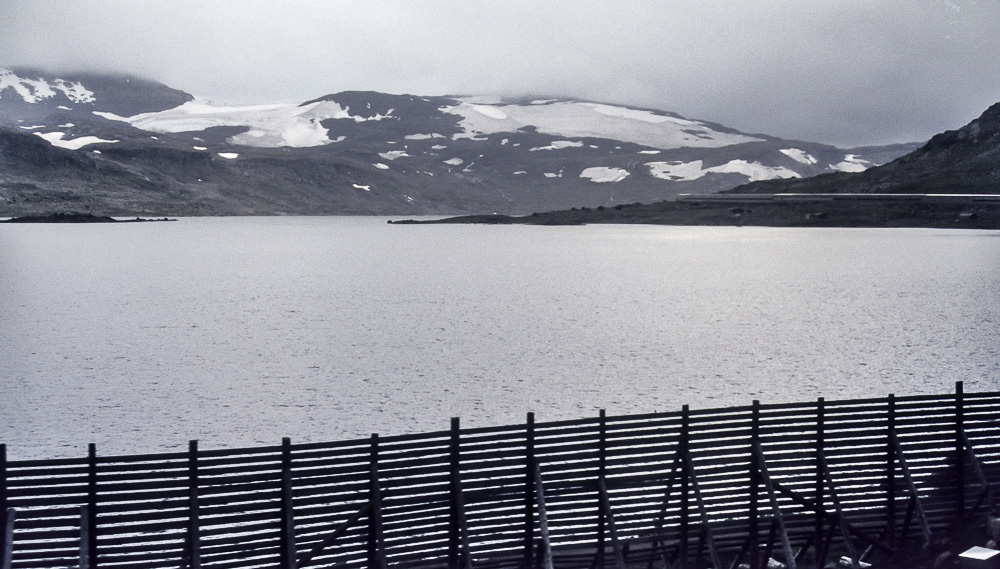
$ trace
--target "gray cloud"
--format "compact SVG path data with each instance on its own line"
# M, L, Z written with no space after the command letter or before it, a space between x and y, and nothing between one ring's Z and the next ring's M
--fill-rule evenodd
M963 125L1000 98L1000 43L992 38L1000 21L1000 3L993 0L813 0L594 1L346 1L249 2L141 1L41 2L6 0L0 4L0 65L41 67L64 71L83 69L127 72L149 77L200 96L227 102L299 101L342 90L357 89L428 95L459 93L568 96L659 108L747 131L847 145L916 140Z

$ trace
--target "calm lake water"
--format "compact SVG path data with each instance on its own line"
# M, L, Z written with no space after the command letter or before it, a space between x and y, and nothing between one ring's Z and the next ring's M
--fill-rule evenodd
M638 226L532 227L387 225L384 218L192 218L169 223L97 225L0 225L0 437L11 459L83 456L90 441L104 454L183 450L190 438L209 448L278 444L282 435L303 442L448 429L449 417L460 416L464 427L521 423L529 410L541 421L596 415L601 407L614 414L749 404L753 399L775 402L948 392L962 379L968 391L1000 390L1000 231L710 228Z

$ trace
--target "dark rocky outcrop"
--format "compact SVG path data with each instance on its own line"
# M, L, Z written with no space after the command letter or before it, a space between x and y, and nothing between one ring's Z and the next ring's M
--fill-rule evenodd
M984 112L980 117L960 129L937 134L917 150L880 166L873 167L861 173L846 173L826 174L806 179L762 181L743 185L727 191L731 193L916 193L971 194L1000 193L1000 102Z

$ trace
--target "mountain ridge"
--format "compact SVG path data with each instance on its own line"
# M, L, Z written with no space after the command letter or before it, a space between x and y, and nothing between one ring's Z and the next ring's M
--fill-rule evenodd
M988 108L982 115L961 128L936 134L927 142L912 152L888 162L856 174L843 173L822 175L811 179L784 181L762 181L732 188L726 193L902 193L925 194L930 193L957 194L1000 193L1000 102Z
M53 207L80 207L95 213L118 215L384 214L527 213L533 211L670 199L681 193L722 191L749 180L815 175L830 169L856 169L902 154L915 144L866 149L864 155L826 145L744 133L713 123L685 118L673 112L563 99L506 100L486 97L429 97L348 90L293 104L226 106L205 101L162 84L132 77L71 74L55 77L40 73L0 69L0 216L46 213Z

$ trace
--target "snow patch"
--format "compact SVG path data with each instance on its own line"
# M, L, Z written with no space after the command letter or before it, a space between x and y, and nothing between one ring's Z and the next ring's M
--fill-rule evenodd
M435 145L430 148L434 150L440 150L448 148L446 147L448 146L440 145Z
M219 157L230 160L238 158L239 154L237 153L225 152L221 152L217 154Z
M463 132L453 135L453 139L467 138L478 139L484 135L505 132L515 132L526 126L534 126L540 133L571 138L604 138L621 140L652 148L667 149L686 147L718 147L763 140L746 135L720 132L703 123L648 111L595 103L577 102L557 102L535 105L504 104L500 103L489 105L469 99L458 99L458 105L442 107L440 111L460 116L459 124Z
M357 189L363 190L369 192L371 192L371 186L369 185L360 185L355 183L351 185Z
M763 165L758 162L750 162L738 160L732 160L726 164L706 169L706 172L727 173L741 174L748 177L750 181L756 181L780 178L800 178L801 176L796 172L784 167L771 167Z
M830 165L831 169L847 172L855 173L864 171L871 166L871 162L862 159L857 155L849 154L845 156L844 161L836 164Z
M423 140L435 138L445 138L444 135L437 133L431 133L427 134L413 134L404 136L405 139L410 140Z
M59 105L56 109L70 111L72 110L72 108L64 106L65 105Z
M642 150L637 153L642 154L655 155L660 154L661 151L657 150Z
M728 173L745 175L750 181L756 181L780 178L797 178L801 177L797 172L784 167L772 167L763 165L758 162L748 162L744 160L735 159L719 166L704 168L701 159L686 163L678 161L668 162L653 162L645 163L650 170L650 174L657 178L674 181L692 181L711 173Z
M403 150L394 150L386 152L380 153L379 152L379 156L386 160L395 160L401 157L408 157L409 155Z
M651 175L657 178L673 181L688 181L697 179L707 174L702 168L703 164L701 160L696 160L688 163L678 161L666 162L652 162L646 163Z
M81 137L73 139L63 140L65 133L56 131L47 133L33 133L46 140L54 146L72 150L76 150L91 144L106 143L115 143L119 140L107 140L92 136Z
M556 150L574 147L583 147L583 142L563 140L553 141L549 146L531 148L529 151L551 150Z
M33 125L31 126L19 126L19 128L26 130L34 130L42 128L46 125Z
M227 143L257 147L310 147L330 144L344 139L330 140L328 130L322 126L321 121L332 119L349 119L359 122L388 119L390 114L367 117L351 115L349 110L332 101L318 101L306 105L278 104L239 106L219 106L203 100L193 100L168 110L123 117L103 112L93 113L106 119L126 122L137 128L158 133L174 133L203 130L211 127L226 126L248 126L248 131L229 138Z
M193 146L192 148L195 150L203 151L207 150L207 147L199 146Z
M470 105L470 109L489 118L502 121L507 119L508 115L497 107L481 105Z
M44 99L54 98L58 91L63 93L69 100L75 103L90 103L95 102L94 93L88 90L78 82L70 83L62 79L55 79L52 83L39 79L38 80L21 78L8 69L0 69L0 92L11 87L26 103L37 103ZM64 107L59 107L67 110L71 110Z
M583 170L580 174L580 178L589 178L592 182L599 183L612 183L624 180L630 174L625 170L620 168L606 167L590 167Z
M462 164L465 162L461 158L455 157L444 161L442 161L446 164L457 166Z
M813 165L818 163L817 159L803 150L792 148L786 149L779 149L779 152L800 163L807 165Z
M94 93L86 89L83 85L78 82L73 83L69 83L61 79L56 79L54 83L54 87L61 92L71 101L75 103L91 103L95 101Z
M389 166L383 163L376 163L372 165L377 169L381 169L386 170L390 168Z
M518 171L513 172L513 175L522 175L527 174L527 172L522 170Z

